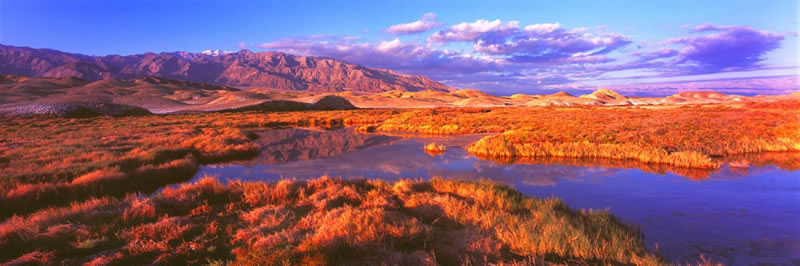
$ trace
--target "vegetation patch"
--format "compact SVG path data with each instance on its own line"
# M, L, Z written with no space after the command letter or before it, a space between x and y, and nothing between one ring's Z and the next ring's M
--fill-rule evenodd
M248 265L313 264L448 264L531 263L626 264L651 265L662 264L662 259L647 250L642 234L606 212L572 210L557 199L539 199L527 197L509 187L488 181L471 182L436 179L429 181L400 180L392 184L376 180L345 180L324 177L308 181L283 180L275 183L235 182L224 185L210 178L175 188L168 188L156 197L132 195L122 198L95 198L65 207L44 209L25 216L16 216L0 224L0 261L11 263L78 264L195 264L213 261Z
M383 110L367 111L296 112L268 113L251 112L239 113L210 113L133 117L103 117L74 119L34 117L0 120L0 218L27 213L50 206L64 206L73 201L82 201L92 197L113 196L122 196L130 192L150 193L168 184L188 181L196 172L199 164L249 159L257 155L259 147L251 141L258 137L251 131L298 125L332 126L371 124L392 112Z
M377 126L375 125L363 125L361 126L355 127L355 132L366 133L376 132Z
M501 134L484 138L468 148L472 154L492 160L531 157L557 157L598 158L628 160L690 168L702 168L715 169L721 165L719 158L734 155L761 152L800 152L800 109L786 107L795 105L792 101L740 106L713 105L709 106L686 106L678 107L666 106L656 109L633 107L510 108L479 109L475 108L444 108L417 110L394 115L382 123L378 130L385 131L401 131L434 134L452 134L496 132Z
M715 169L727 162L726 157L765 151L800 152L800 111L791 103L777 102L738 106L691 106L650 109L631 107L529 108L445 108L423 109L278 112L237 112L155 115L136 117L101 117L77 119L33 117L0 120L0 217L27 213L49 206L61 206L93 197L122 196L130 192L151 192L167 184L186 181L194 175L198 164L248 159L258 154L252 131L294 126L309 126L329 128L354 125L360 131L409 132L431 134L452 134L498 132L503 134L486 137L468 147L470 153L484 158L504 162L523 162L527 158L580 158L609 159L670 166L671 171L685 173L692 177L707 176L709 172L683 169Z
M444 154L447 150L445 145L441 144L434 143L430 143L424 146L424 151L427 153L431 155L435 155Z

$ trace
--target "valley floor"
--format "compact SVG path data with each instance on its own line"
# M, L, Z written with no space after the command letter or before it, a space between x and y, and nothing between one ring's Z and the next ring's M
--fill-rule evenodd
M286 127L337 127L347 125L363 126L363 131L411 132L433 134L493 133L468 147L469 152L503 162L534 157L583 157L636 161L647 164L706 169L720 167L726 156L767 151L800 152L800 102L784 102L733 105L698 105L663 108L610 107L435 108L431 109L268 112L257 111L85 118L78 119L33 117L0 120L0 250L0 261L117 264L144 263L205 263L228 262L257 263L358 263L380 259L389 263L434 264L501 262L608 263L654 264L662 261L646 249L641 235L605 212L574 212L558 201L527 198L503 185L442 180L385 182L364 180L348 181L326 178L306 182L250 183L219 184L210 179L164 191L154 197L144 196L170 184L184 182L195 174L200 164L246 159L256 156L255 131Z

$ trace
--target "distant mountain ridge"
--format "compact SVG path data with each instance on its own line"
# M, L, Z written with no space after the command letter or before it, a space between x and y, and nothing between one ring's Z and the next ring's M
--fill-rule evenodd
M787 100L794 101L800 100L800 92L788 95L754 96L729 95L711 91L704 91L684 92L664 97L628 97L609 89L600 88L588 94L574 96L565 92L560 92L548 95L536 94L517 94L510 96L496 96L478 91L465 89L450 93L438 92L387 92L376 94L360 95L350 92L336 93L360 108L372 108L457 107L473 107L548 106L554 107L579 106L638 106L704 104L728 104L748 102L771 102Z
M106 79L93 81L70 77L57 78L43 77L28 77L16 75L0 74L0 108L18 112L25 111L20 106L39 112L79 110L87 109L99 112L126 110L127 106L143 108L152 113L215 111L336 110L357 108L418 108L451 107L578 106L634 106L702 104L730 104L752 102L800 101L800 92L789 95L757 96L728 95L710 91L684 92L664 97L627 97L612 90L600 88L588 94L576 96L563 92L548 95L534 94L517 94L510 96L496 96L480 91L465 89L452 92L432 91L391 91L376 93L345 91L341 92L283 91L260 89L243 90L228 86L155 77L146 77L130 79Z
M422 91L429 90L447 92L455 90L443 84L424 77L401 74L391 70L372 68L328 58L297 56L276 52L252 52L248 50L233 52L210 50L199 53L182 52L160 53L150 53L122 56L118 55L94 56L68 53L50 49L37 49L25 47L8 46L0 44L0 74L13 74L34 77L77 77L85 80L118 79L131 79L151 76L195 82L211 83L231 86L252 87L282 90L324 92L351 91L374 93L389 91Z

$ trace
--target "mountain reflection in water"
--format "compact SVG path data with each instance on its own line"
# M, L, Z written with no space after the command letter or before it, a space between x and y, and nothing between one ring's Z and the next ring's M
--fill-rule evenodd
M351 128L342 128L330 130L293 128L283 129L259 132L257 142L261 148L258 156L251 160L229 164L204 166L199 175L215 174L225 178L236 178L249 181L273 180L283 178L314 178L324 175L348 178L380 178L392 180L399 178L428 178L436 176L446 178L479 179L484 178L508 184L516 182L540 185L554 185L560 180L580 181L587 177L596 178L615 174L625 169L636 169L649 173L663 175L669 173L695 180L711 178L735 178L771 165L777 166L783 170L794 171L800 169L800 153L762 153L741 155L722 159L724 167L720 169L692 169L660 164L651 164L628 160L618 160L598 158L575 158L553 157L500 159L488 158L477 158L468 154L463 148L488 134L448 136L415 135L406 133L390 134L358 134ZM445 154L433 155L424 152L422 146L432 142L443 144L451 148ZM746 162L747 167L727 167L732 162Z
M652 249L658 243L658 251L674 262L693 262L702 254L714 261L729 264L792 264L800 260L800 153L769 153L749 154L719 159L724 163L721 169L689 169L619 160L567 158L539 158L502 161L485 160L469 155L463 148L486 135L424 136L409 134L359 134L348 128L332 130L285 129L262 132L258 141L262 148L258 157L249 161L231 164L202 166L195 179L209 174L221 180L270 181L285 178L310 179L325 175L346 178L371 178L391 181L403 178L427 178L436 177L474 180L487 179L511 185L527 195L541 197L557 196L574 208L606 209L628 223L641 226ZM425 153L422 146L432 142L443 144L448 148L444 154L432 156Z
M260 147L259 155L255 158L241 164L248 165L270 165L302 160L310 160L333 157L346 153L363 149L374 146L388 144L399 139L395 137L371 134L356 134L351 128L342 128L333 130L288 128L284 129L265 131L256 134L260 137L255 141Z

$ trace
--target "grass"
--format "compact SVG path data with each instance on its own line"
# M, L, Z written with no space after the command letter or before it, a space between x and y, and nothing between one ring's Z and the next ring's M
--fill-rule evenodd
M601 158L623 160L635 160L647 163L655 163L690 168L717 168L721 165L706 154L691 150L670 152L661 148L640 145L609 143L573 142L555 142L538 139L541 133L534 131L525 131L509 130L500 135L486 137L470 145L467 149L470 153L482 157L496 158L523 157L561 157L584 158Z
M277 183L235 183L223 185L209 179L165 191L156 197L142 196L170 184L184 182L194 176L200 164L248 159L258 154L254 131L285 127L312 126L329 128L356 125L359 132L394 131L432 134L495 133L469 146L470 153L503 163L550 163L640 168L652 172L671 172L700 180L725 164L738 165L733 171L747 171L747 166L766 163L792 170L800 169L800 110L795 102L734 106L695 106L642 109L634 107L538 108L450 108L395 110L209 113L114 118L102 117L81 119L29 118L0 120L0 255L0 262L49 264L148 264L152 263L325 264L384 262L388 264L470 264L499 263L522 264L659 264L662 260L645 249L639 232L624 225L606 212L574 212L555 199L529 199L510 189L490 182L471 182L435 180L428 182L404 180L391 185L380 181L346 181L324 178L307 182L285 180Z
M690 106L649 109L634 107L523 108L439 109L417 110L396 115L381 123L377 130L390 131L402 131L435 134L485 133L490 132L503 133L493 136L488 136L468 148L471 153L486 158L551 157L600 158L624 160L635 160L646 163L661 164L690 168L718 168L722 165L718 158L746 153L800 151L800 109L788 107L797 106L797 102L777 102L743 106Z
M116 118L101 117L84 119L38 118L13 119L0 121L0 218L97 196L121 196L130 192L152 192L164 185L188 180L196 171L198 164L247 159L257 154L253 131L292 126L311 126L330 127L356 125L359 132L384 131L399 131L432 134L450 134L495 132L503 134L485 137L467 148L472 154L495 161L516 162L529 158L550 158L554 157L610 159L641 162L640 168L664 168L650 165L664 165L696 179L710 172L685 169L715 169L725 163L725 157L764 151L800 151L800 110L788 108L796 104L779 102L740 107L720 106L703 106L653 109L592 107L588 108L441 108L431 109L338 111L210 113Z
M371 133L376 131L377 127L378 126L372 125L361 125L363 126L358 126L353 129L357 132L364 133Z
M390 115L393 111L375 110L371 111L248 113L220 113L114 118L103 117L83 119L37 118L6 120L0 121L0 207L0 218L16 214L23 214L50 206L62 206L74 201L85 200L93 196L122 196L130 192L151 192L167 184L186 181L196 173L198 164L246 159L257 155L258 147L251 141L256 137L251 131L281 127L311 125L328 127L357 124L369 124L382 117Z
M432 155L437 155L445 153L447 149L445 148L447 147L442 144L433 143L433 142L424 146L424 151L429 154Z
M605 212L572 210L557 199L538 199L526 197L509 187L487 181L470 182L435 179L428 181L402 180L392 184L375 180L345 180L323 177L308 181L283 180L274 183L236 182L224 185L210 178L164 190L159 196L149 197L133 194L123 198L95 198L65 207L44 209L26 216L15 216L0 225L0 261L15 263L74 264L195 264L209 262L257 265L302 264L307 265L338 264L485 264L489 263L648 264L662 264L661 258L647 250L642 234Z

